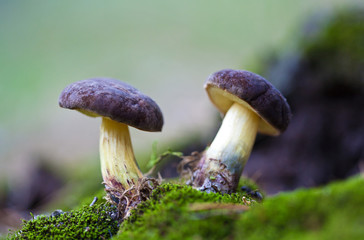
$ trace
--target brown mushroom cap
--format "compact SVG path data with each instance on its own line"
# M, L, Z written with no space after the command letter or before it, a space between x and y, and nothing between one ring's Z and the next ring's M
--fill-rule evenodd
M234 102L236 102L248 107L262 118L258 126L258 132L269 135L278 135L286 129L290 121L291 115L291 110L286 100L278 90L266 80L262 77L249 71L225 69L214 73L208 78L205 84L205 88L212 103L224 114L225 114Z
M106 117L118 122L124 123L130 126L146 131L161 131L163 124L163 116L159 107L153 100L133 87L123 82L114 79L102 78L96 78L94 79L89 79L76 82L69 85L63 90L59 98L59 105L64 108L79 110L81 112L87 115L95 117L99 116Z

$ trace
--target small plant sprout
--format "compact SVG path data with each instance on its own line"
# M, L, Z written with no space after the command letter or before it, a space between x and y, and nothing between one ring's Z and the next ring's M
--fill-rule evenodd
M286 100L277 89L261 76L247 71L226 69L212 74L207 80L205 84L205 88L211 101L221 113L225 115L221 126L215 138L200 160L192 178L192 185L204 191L211 192L230 193L235 191L244 167L250 155L255 139L257 132L264 134L276 136L285 130L289 123L291 116L290 108Z
M144 131L161 131L163 124L163 116L157 104L150 98L131 86L118 80L103 78L96 78L76 82L69 85L62 92L59 98L59 105L64 108L73 109L92 117L101 117L102 121L100 131L100 153L101 169L106 191L108 192L108 200L119 205L125 204L129 205L141 200L139 193L144 182L145 187L150 188L150 184L145 179L139 168L135 159L129 132L128 125ZM147 190L143 189L143 195Z
M166 149L168 150L160 154L158 154L157 149L157 142L154 142L152 145L152 153L151 153L149 162L147 164L148 169L149 167L149 171L144 175L149 176L152 174L153 174L157 167L162 161L163 159L174 156L174 157L183 158L183 153L181 152L177 152L170 150L172 149Z

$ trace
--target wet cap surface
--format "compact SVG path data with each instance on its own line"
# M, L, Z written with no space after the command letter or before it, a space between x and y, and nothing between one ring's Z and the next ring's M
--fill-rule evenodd
M205 87L211 100L220 111L225 114L233 103L236 102L250 106L264 121L259 125L258 130L260 132L272 135L276 135L285 130L290 122L291 116L291 110L286 100L278 90L266 80L262 77L249 71L226 69L214 73L208 78L205 84Z
M152 99L145 95L135 88L123 82L114 79L104 78L96 78L79 81L68 85L62 92L59 98L59 105L64 108L73 109L83 111L97 115L110 118L111 119L145 131L161 131L163 124L163 116L159 107Z

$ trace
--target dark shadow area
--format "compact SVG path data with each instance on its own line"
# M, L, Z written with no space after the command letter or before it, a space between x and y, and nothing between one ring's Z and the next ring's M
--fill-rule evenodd
M261 74L280 87L291 106L293 113L292 121L286 132L277 138L258 136L252 155L244 171L249 176L255 178L265 191L272 194L281 191L292 190L299 187L311 187L325 184L336 179L342 179L359 172L360 161L364 161L364 17L364 9L354 9L346 11L342 11L333 15L319 18L314 18L305 26L297 45L297 50L284 56L276 54L269 57Z
M29 212L36 212L51 200L55 193L61 189L64 184L64 179L55 171L57 170L47 164L48 160L41 157L36 159L35 164L27 171L30 173L25 176L21 176L23 183L13 184L8 184L7 190L4 190L4 194L1 194L0 205L0 226L5 227L1 231L5 232L7 228L17 226L21 223L21 219L27 219L30 217Z

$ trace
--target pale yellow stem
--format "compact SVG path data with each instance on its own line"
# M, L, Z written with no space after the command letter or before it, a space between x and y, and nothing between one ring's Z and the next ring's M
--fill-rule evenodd
M224 118L221 126L215 138L206 153L206 158L209 159L209 165L208 169L214 171L219 171L220 166L219 162L225 164L232 174L238 174L240 175L250 155L256 137L258 124L260 119L255 112L240 104L234 103L227 112Z
M110 187L127 189L133 186L143 176L135 160L134 154L130 137L128 126L124 124L106 118L102 118L102 122L100 130L100 156L102 176L106 185Z

